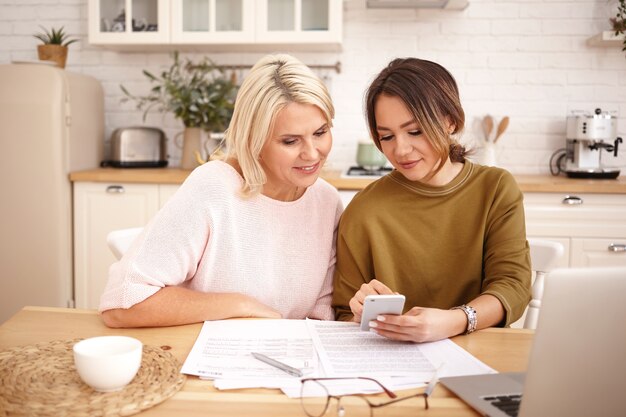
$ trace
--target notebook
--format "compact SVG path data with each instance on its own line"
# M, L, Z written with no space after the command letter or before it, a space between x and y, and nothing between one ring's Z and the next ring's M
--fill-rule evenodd
M626 290L626 267L612 268L562 269L554 271L547 276L539 319L526 374L513 374L509 373L441 378L440 382L484 416L516 416L525 417L558 416L579 417L600 416L605 417L626 416ZM519 410L515 412L515 403L522 401Z

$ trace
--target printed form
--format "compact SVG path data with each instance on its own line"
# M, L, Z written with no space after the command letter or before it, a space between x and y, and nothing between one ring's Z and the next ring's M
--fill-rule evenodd
M207 379L237 377L290 378L284 372L254 358L250 352L260 353L299 369L306 375L314 373L318 367L317 356L305 322L298 320L223 320L204 322L202 329L181 370L185 374L194 375Z
M435 371L444 362L446 367L440 376L454 376L491 373L496 372L448 339L429 343L400 342L387 339L374 333L361 331L357 323L307 320L313 341L323 367L328 375L340 377L353 376L388 377L405 376L425 382L431 379Z
M284 320L229 320L205 322L199 335L181 370L182 373L214 380L214 386L219 389L230 389L255 387L280 388L290 397L299 397L300 378L292 376L253 357L250 352L257 352L301 370L305 377L340 377L363 376L377 379L390 389L404 389L421 386L431 379L436 369L444 362L445 366L440 376L454 376L491 373L495 371L449 340L420 344L388 340L374 333L361 331L356 323L309 320ZM354 392L371 392L370 387L341 387L339 382L335 394Z

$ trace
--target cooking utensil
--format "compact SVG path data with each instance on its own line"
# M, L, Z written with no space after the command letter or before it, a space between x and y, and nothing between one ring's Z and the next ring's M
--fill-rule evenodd
M509 117L505 116L500 122L497 129L496 136L494 140L494 143L496 143L500 137L504 132L507 128L509 124Z
M483 118L482 125L483 130L485 137L485 142L489 142L489 141L494 124L493 118L489 115L488 115Z

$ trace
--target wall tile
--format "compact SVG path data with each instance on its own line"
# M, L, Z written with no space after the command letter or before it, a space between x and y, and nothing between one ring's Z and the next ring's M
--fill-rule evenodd
M342 51L329 53L294 52L303 62L311 64L342 64L342 74L327 73L337 113L333 130L334 148L328 164L339 170L354 163L357 142L368 137L363 112L363 96L369 82L393 57L415 56L436 61L447 67L457 80L466 114L466 131L462 139L466 143L479 143L482 137L480 121L487 112L498 120L505 115L511 116L511 124L501 143L500 165L516 173L547 173L550 155L564 144L566 115L573 110L592 110L596 107L614 111L619 116L618 129L621 136L626 137L626 58L620 47L590 47L586 39L608 28L608 18L614 15L614 2L591 0L471 0L469 7L462 11L397 9L391 10L367 9L365 0L344 0L344 39ZM105 93L107 142L110 134L117 127L143 124L143 112L136 109L133 102L121 103L120 83L136 94L146 92L150 86L142 73L143 68L157 73L171 64L171 54L166 51L140 52L122 52L87 44L87 0L2 0L0 7L0 65L15 60L36 59L37 40L32 37L39 24L49 27L63 25L69 33L82 40L70 47L67 69L94 76L102 82ZM148 115L145 124L162 128L167 133L171 165L177 165L181 151L173 143L175 135L182 130L182 124L171 115L154 112ZM195 60L207 56L221 64L254 64L264 53L212 52L188 52L182 55ZM626 168L626 147L618 158L605 158L607 163Z

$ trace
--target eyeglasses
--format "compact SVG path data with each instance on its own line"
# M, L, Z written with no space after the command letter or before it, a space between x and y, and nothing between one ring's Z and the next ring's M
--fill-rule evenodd
M363 415L363 407L367 404L369 412L369 416L372 417L374 409L397 403L412 398L423 397L425 409L429 409L428 399L437 383L438 375L437 371L424 392L400 398L393 392L373 378L359 377L329 378L308 378L302 379L301 394L301 406L306 415L310 417L321 417L328 411L331 399L337 399L337 404L336 415L339 417L349 417L355 415ZM380 403L373 403L363 395L355 394L334 396L330 394L324 383L343 382L348 384L350 380L361 383L364 381L371 381L372 384L379 387L392 400ZM318 400L320 396L326 396L326 402Z

